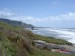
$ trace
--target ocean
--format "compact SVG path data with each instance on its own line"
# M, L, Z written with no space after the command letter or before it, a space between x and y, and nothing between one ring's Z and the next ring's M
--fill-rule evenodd
M34 30L32 30L33 33L45 36L58 38L67 40L67 41L72 43L75 44L75 29L69 28L68 30L67 28L65 29L66 28L62 29L52 28L38 28Z

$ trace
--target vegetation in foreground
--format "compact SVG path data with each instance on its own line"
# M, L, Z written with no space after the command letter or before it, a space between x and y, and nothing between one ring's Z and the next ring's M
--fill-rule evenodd
M75 55L71 54L67 54L57 53L53 53L47 50L41 49L39 49L33 46L32 44L33 40L37 39L47 41L45 42L60 44L70 44L70 43L64 40L57 39L53 38L49 38L42 36L34 34L33 33L29 31L24 29L25 28L15 27L10 25L3 22L0 22L0 55L3 56L64 56L62 55L67 56L75 56Z

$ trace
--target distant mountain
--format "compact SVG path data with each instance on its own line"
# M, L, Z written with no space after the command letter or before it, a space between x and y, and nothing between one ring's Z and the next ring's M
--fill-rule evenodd
M4 22L13 26L15 26L27 28L33 28L34 26L33 25L24 23L20 21L9 20L9 19L0 18L0 22Z

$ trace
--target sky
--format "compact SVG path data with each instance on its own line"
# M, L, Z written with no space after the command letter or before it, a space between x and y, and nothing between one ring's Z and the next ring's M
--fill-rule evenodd
M45 27L61 28L75 28L75 0L0 0L0 18L4 18L12 20L22 21L22 22L34 25L34 26Z

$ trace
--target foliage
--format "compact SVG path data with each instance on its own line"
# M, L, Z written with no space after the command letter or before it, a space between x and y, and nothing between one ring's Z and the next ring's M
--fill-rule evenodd
M7 24L3 22L0 22L0 51L1 49L2 56L56 56L54 55L59 56L64 56L62 55L67 56L75 56L73 55L65 54L57 53L53 53L47 50L43 50L42 48L42 50L38 49L32 45L32 41L35 40L43 40L50 43L62 44L66 44L70 43L68 42L67 41L53 38L48 37L50 38L42 36L34 34L30 31L26 30L23 28L19 27L15 27L11 25Z

